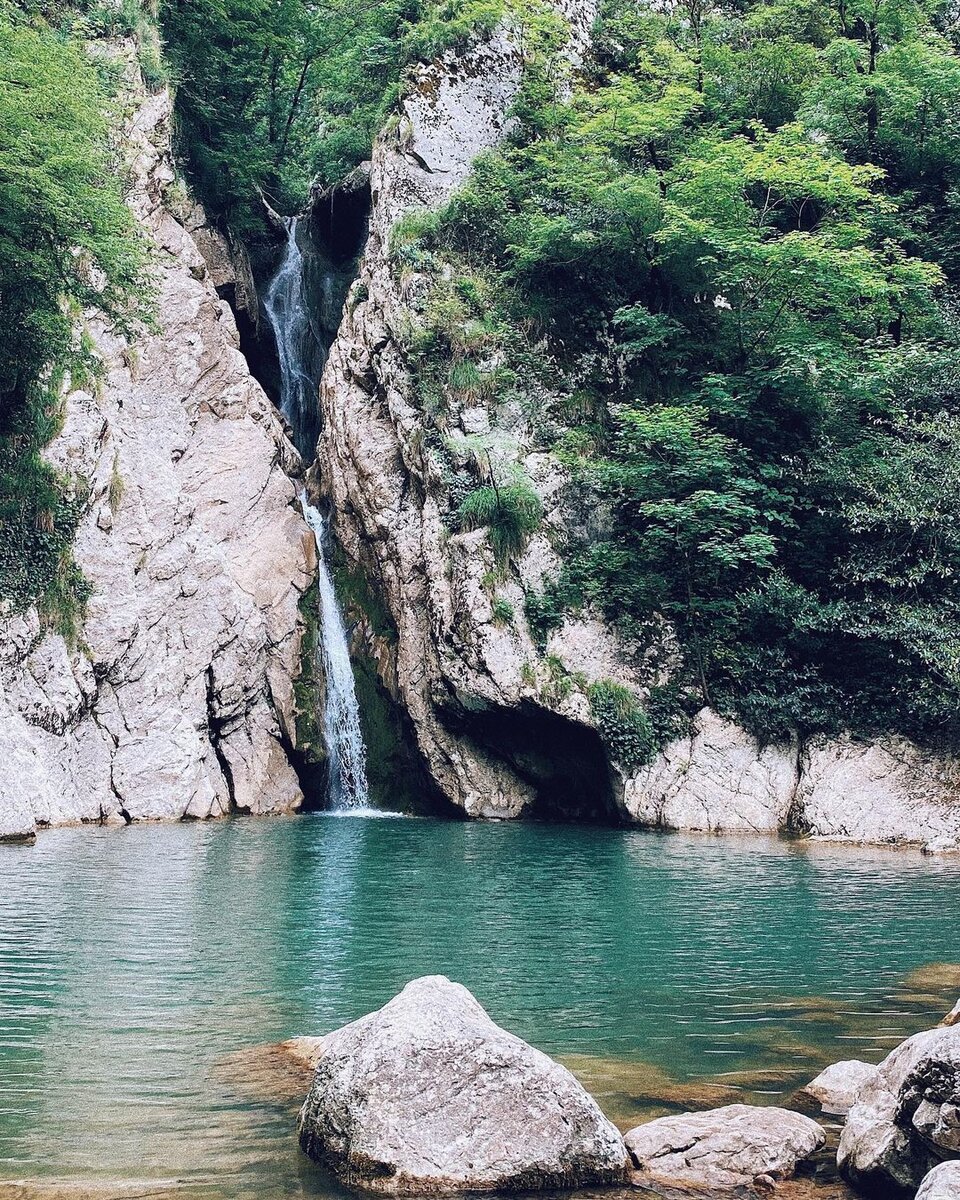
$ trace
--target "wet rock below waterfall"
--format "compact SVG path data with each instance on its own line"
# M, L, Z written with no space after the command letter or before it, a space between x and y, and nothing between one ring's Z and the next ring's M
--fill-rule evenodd
M864 1087L848 1115L838 1151L838 1163L843 1173L860 1188L884 1197L912 1196L930 1170L945 1158L960 1158L960 1026L937 1028L912 1036L895 1049L880 1065L875 1079Z
M627 1158L621 1136L571 1074L549 1057L497 1026L467 990L439 975L413 981L385 1007L327 1036L311 1089L299 1119L301 1145L311 1157L334 1171L348 1185L392 1195L551 1188L623 1182Z
M637 1184L662 1184L674 1187L727 1190L749 1187L759 1181L764 1183L791 1176L799 1162L812 1156L825 1143L825 1131L813 1120L785 1109L737 1104L705 1112L665 1117L633 1129L623 1138L638 1171Z

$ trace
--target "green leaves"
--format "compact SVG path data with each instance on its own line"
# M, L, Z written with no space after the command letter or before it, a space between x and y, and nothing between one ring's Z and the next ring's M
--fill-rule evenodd
M734 8L685 1L605 0L593 56L566 104L550 89L528 90L506 145L478 163L474 176L407 256L437 280L477 280L502 336L506 372L543 398L529 433L555 449L575 475L585 510L599 514L589 538L567 547L561 578L526 600L528 621L542 644L567 607L596 605L638 637L679 647L673 682L690 703L712 702L765 736L848 726L960 737L955 577L960 578L951 489L955 414L960 413L960 343L942 306L945 290L960 281L960 59L927 5L910 0L855 0L839 8L814 0L752 1ZM453 341L433 341L437 377L473 396Z
M357 5L335 0L320 6L301 0L170 0L160 8L167 51L178 78L177 105L182 147L191 179L210 212L243 234L258 230L261 219L259 189L283 212L301 209L315 175L321 184L333 184L365 158L395 96L405 56L403 33L419 11L418 0L385 0Z
M81 308L96 306L122 328L142 309L144 250L122 197L106 131L110 102L98 73L78 42L60 37L41 24L26 25L17 11L0 5L0 603L20 609L38 601L43 617L72 638L87 589L71 559L70 546L80 512L80 502L67 498L62 482L40 456L41 447L54 435L62 418L58 390L66 372L81 376L90 370L88 347L75 330Z

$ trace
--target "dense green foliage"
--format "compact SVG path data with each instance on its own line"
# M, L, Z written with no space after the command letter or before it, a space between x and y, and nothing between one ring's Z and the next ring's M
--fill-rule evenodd
M168 57L176 78L179 127L188 174L209 211L242 232L256 223L259 189L283 212L302 208L312 176L331 183L369 155L369 147L396 95L402 55L400 33L416 12L418 0L366 0L356 5L339 0L317 5L304 0L165 0L160 13Z
M407 62L429 58L493 26L503 11L502 0L327 0L319 4L309 0L164 0L160 13L167 54L176 79L180 143L188 175L209 212L241 233L254 231L260 219L258 192L283 213L302 209L311 183L331 186L370 155L371 145L398 98L402 69Z
M596 604L634 636L657 642L666 619L681 641L680 707L710 702L767 737L850 725L865 732L891 728L927 738L960 736L960 496L956 473L960 411L960 347L948 300L960 274L956 235L960 210L960 64L946 11L914 0L749 0L726 4L607 0L593 55L568 98L559 93L551 54L533 56L509 144L478 162L473 178L438 218L405 223L394 243L397 266L433 276L433 295L410 360L442 425L445 361L477 384L496 369L504 422L523 416L544 446L559 452L602 517L602 535L567 545L563 575L528 601L528 615L542 640L567 607ZM465 348L457 332L482 326L488 336Z
M120 320L127 309L129 296L139 283L143 256L120 192L108 144L106 117L109 100L107 86L74 37L54 32L39 14L28 18L21 10L0 6L0 602L18 609L39 601L42 613L70 635L86 588L71 558L70 545L81 507L68 485L41 459L40 452L56 430L60 416L59 388L67 371L77 378L93 370L87 343L77 333L79 311L93 305Z

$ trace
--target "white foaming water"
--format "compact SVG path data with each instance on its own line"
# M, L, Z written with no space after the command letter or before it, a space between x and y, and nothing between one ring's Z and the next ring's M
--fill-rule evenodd
M329 760L328 791L331 810L360 814L370 811L365 761L366 753L361 729L353 675L345 629L324 552L326 526L322 514L307 502L305 494L301 494L301 505L304 516L315 537L318 554L318 583L321 625L319 650L326 683L326 701L324 713L324 728Z
M264 309L275 338L280 368L280 410L293 431L295 445L308 457L312 457L313 448L306 445L308 431L312 428L312 413L317 401L313 381L302 365L303 347L310 325L303 287L303 256L297 241L298 217L287 218L287 244L281 263L267 290L263 300Z

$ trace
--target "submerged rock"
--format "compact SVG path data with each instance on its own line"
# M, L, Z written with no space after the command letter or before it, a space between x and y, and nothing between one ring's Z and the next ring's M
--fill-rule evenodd
M323 1049L324 1038L300 1036L282 1042L245 1048L231 1053L217 1064L217 1075L233 1090L243 1095L298 1107L311 1084L312 1078Z
M949 1161L941 1164L933 1169L925 1176L917 1193L916 1200L960 1200L960 1161Z
M734 1189L793 1175L798 1163L814 1154L825 1142L825 1132L814 1120L786 1109L736 1104L707 1112L664 1117L632 1130L623 1137L640 1177L638 1181L686 1187Z
M832 1064L821 1073L801 1090L819 1102L824 1112L836 1115L845 1115L856 1101L861 1090L876 1077L878 1067L858 1060L845 1060Z
M383 1008L327 1036L310 1092L298 1118L301 1146L314 1159L333 1170L346 1184L386 1194L410 1194L554 1188L623 1182L627 1160L622 1138L567 1069L495 1024L467 989L439 975L415 980Z
M960 1025L923 1032L906 1040L880 1064L876 1077L864 1087L851 1110L839 1144L838 1163L844 1174L860 1187L884 1196L913 1194L927 1173L945 1157L960 1157Z

